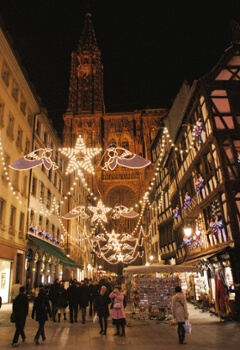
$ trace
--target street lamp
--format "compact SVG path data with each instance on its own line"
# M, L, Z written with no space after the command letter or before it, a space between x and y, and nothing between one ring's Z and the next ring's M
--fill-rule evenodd
M188 226L189 227L184 227L183 232L184 230L184 234L186 237L190 237L192 233L192 228Z

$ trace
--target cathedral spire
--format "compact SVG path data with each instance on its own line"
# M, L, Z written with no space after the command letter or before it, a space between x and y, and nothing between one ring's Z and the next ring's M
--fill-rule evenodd
M78 45L77 52L73 52L71 58L71 73L70 79L68 112L75 115L80 114L90 114L103 113L104 111L103 75L103 68L101 62L101 53L98 47L96 38L92 23L92 18L90 13L86 13L83 28Z
M95 33L92 24L91 14L89 13L88 12L85 16L85 20L83 29L79 42L78 48L78 52L85 51L98 50L98 48Z

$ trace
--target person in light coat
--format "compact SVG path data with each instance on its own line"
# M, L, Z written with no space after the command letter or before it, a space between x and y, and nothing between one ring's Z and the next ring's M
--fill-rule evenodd
M177 330L179 338L179 343L182 344L187 344L184 342L185 336L185 330L184 325L186 320L188 320L188 316L189 316L186 299L184 295L180 286L176 286L175 291L176 294L172 297L172 311L173 317L176 321L178 325L178 330Z
M120 291L120 287L115 287L109 296L112 301L112 322L116 327L116 333L113 335L117 336L115 335L125 336L125 331L126 319L123 301L124 299L124 294ZM121 326L122 331L120 335L120 328Z

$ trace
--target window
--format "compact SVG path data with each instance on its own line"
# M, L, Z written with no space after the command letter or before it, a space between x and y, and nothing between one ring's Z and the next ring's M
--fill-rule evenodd
M4 126L4 105L0 100L0 126Z
M43 142L44 140L44 144L46 147L48 140L48 135L46 131L44 133L44 137Z
M6 86L10 86L9 85L10 71L8 67L5 63L3 63L1 75L3 81L5 82Z
M12 96L16 102L18 102L18 98L19 88L15 80L13 80L12 90L11 95L12 93Z
M16 216L16 209L15 207L11 205L10 212L9 224L9 228L12 228L13 229L15 224Z
M21 212L20 214L19 227L19 232L18 237L21 239L25 238L24 237L24 225L25 217L24 213Z
M26 102L23 96L21 95L20 109L25 116L26 113Z
M50 209L51 203L51 193L49 189L47 192L47 201L46 205L48 209Z
M32 188L31 192L35 197L37 193L37 178L33 177L32 180Z
M122 148L129 150L129 142L127 140L123 140L122 143L121 147L122 145Z
M14 117L11 115L9 115L9 117L7 129L7 135L13 139L14 137L13 131L14 125Z
M19 126L17 133L16 145L22 152L22 140L23 132Z
M14 170L13 175L12 185L15 191L18 192L19 190L18 183L19 185L19 176L20 172L19 171L15 171Z
M26 156L29 152L30 154L30 142L26 137L25 146L24 153Z
M33 120L34 118L32 113L30 112L32 111L28 111L27 120L28 120L28 124L32 127L33 125Z
M43 204L44 202L44 196L45 188L43 183L41 181L39 185L40 186L39 193L40 199L42 199Z
M39 137L41 134L41 124L39 120L37 120L36 125L36 132Z
M6 205L6 201L2 198L0 198L0 225L2 229L2 224L3 226L5 219L4 221L5 215Z
M28 181L28 177L29 176L25 175L22 177L21 186L21 194L26 197L27 195L27 189Z

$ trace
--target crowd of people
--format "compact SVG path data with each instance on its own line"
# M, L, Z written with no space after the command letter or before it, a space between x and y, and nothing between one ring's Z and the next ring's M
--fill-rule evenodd
M87 311L89 317L97 315L100 328L99 334L106 335L107 331L108 321L111 309L112 315L112 324L116 326L116 331L115 335L125 336L125 331L126 319L125 315L126 297L120 286L113 286L110 280L104 279L99 281L95 280L90 283L87 278L79 282L75 279L70 280L66 288L65 283L57 278L52 284L41 285L34 289L34 294L32 312L31 317L38 322L38 327L34 339L35 344L39 345L39 340L46 341L45 328L45 322L50 319L54 322L61 322L61 319L74 323L78 322L80 317L82 325L86 323ZM29 301L26 292L26 288L17 281L17 285L14 289L14 294L12 295L13 307L13 311L15 318L15 326L16 328L12 343L13 348L19 345L18 340L20 336L24 342L26 338L24 330L26 322L26 318L29 312ZM67 310L69 310L69 319L67 316Z

